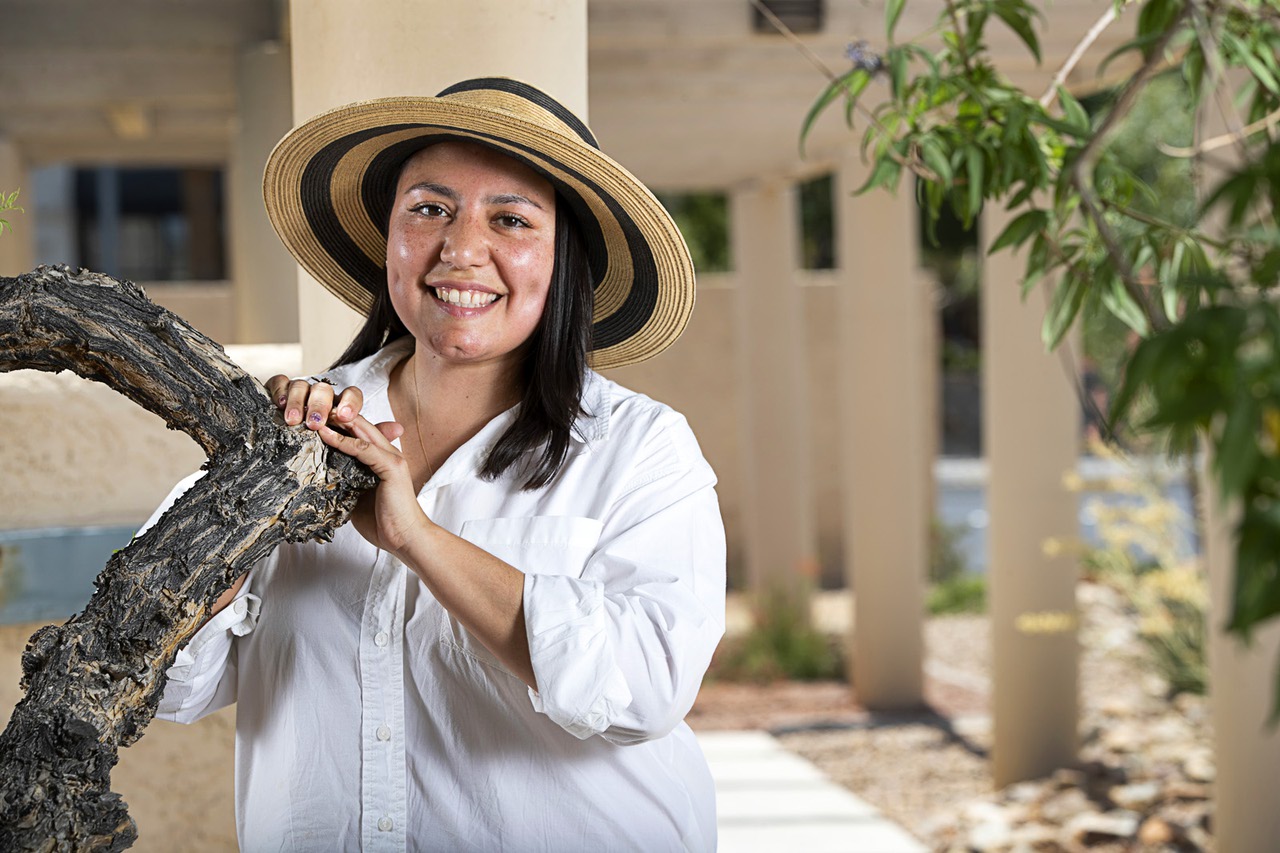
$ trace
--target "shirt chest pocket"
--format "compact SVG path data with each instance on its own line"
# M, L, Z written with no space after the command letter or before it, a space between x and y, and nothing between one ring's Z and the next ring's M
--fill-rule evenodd
M464 522L458 535L527 574L553 574L579 576L598 541L603 523L593 518L561 516L534 516L530 517L481 519Z
M459 532L461 537L526 574L551 574L579 577L599 540L603 525L599 520L585 517L553 516L478 519L464 522ZM441 639L444 644L480 663L501 668L494 656L455 619L449 614L442 624Z

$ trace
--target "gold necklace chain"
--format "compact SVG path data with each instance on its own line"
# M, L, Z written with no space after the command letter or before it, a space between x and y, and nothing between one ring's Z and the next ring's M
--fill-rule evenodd
M431 477L433 470L426 452L421 432L420 423L421 417L419 387L416 372L416 353L410 355L414 390L415 430L419 446L427 472L427 481Z

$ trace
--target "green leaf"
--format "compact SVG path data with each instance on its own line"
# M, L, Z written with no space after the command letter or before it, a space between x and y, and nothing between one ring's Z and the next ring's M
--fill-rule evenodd
M984 152L976 146L970 146L965 149L968 189L968 216L965 218L971 222L981 209L984 196Z
M1040 209L1031 209L1014 218L995 239L988 250L988 254L992 254L1008 246L1019 246L1033 235L1041 231L1048 225L1049 215L1047 211Z
M886 33L889 40L892 41L893 35L905 5L905 0L887 0L885 9L886 29Z
M1280 95L1280 83L1272 73L1260 59L1251 46L1244 43L1228 30L1224 30L1219 37L1223 49L1229 54L1233 54L1253 75L1261 85L1274 95Z
M867 181L855 191L854 195L861 195L877 187L884 187L890 189L896 189L901 173L902 167L899 163L886 153L878 158Z
M814 122L822 111L837 97L843 93L847 95L850 104L854 103L870 82L871 77L865 69L855 68L831 81L807 113L800 132L800 150L803 157L805 142Z
M1088 289L1085 280L1081 277L1070 273L1065 275L1056 288L1042 325L1042 339L1047 349L1055 349L1070 328L1079 312Z
M908 79L908 66L909 56L906 50L898 48L892 48L885 53L890 72L891 94L894 99L902 99Z
M920 149L921 157L927 166L936 174L943 185L948 186L952 183L953 177L952 169L941 143L934 136L924 136L919 138L918 142Z
M1057 89L1059 100L1063 108L1064 116L1069 124L1078 130L1075 135L1087 134L1091 129L1091 122L1088 114L1078 100L1064 87L1060 85Z
M1250 393L1238 394L1227 408L1225 424L1220 438L1216 443L1214 461L1223 495L1238 495L1243 492L1245 484L1251 477L1258 458L1258 438L1260 422L1260 413L1257 405Z
M1149 58L1149 49L1163 34L1175 20L1181 11L1184 0L1149 0L1142 7L1137 24L1137 37L1147 41L1142 47L1144 58Z
M1023 3L1006 0L995 3L994 10L996 15L1022 40L1039 64L1042 60L1039 42L1031 23L1029 12L1030 8Z
M1144 338L1149 334L1150 328L1147 316L1118 276L1112 276L1101 290L1101 301L1108 311Z

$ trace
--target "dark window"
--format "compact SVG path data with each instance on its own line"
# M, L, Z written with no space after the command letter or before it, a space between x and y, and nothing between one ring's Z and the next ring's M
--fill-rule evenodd
M79 263L86 268L137 281L224 280L226 276L222 171L210 168L123 168L106 167L76 169L75 194Z
M824 20L824 0L762 0L761 5L765 7L791 31L799 34L821 32ZM752 2L753 27L755 32L763 34L777 34L778 30L770 19L756 4Z
M801 268L808 270L834 269L836 265L834 219L834 183L832 175L826 174L801 183L798 190L801 243Z
M671 214L689 247L695 268L699 272L722 272L730 270L727 197L722 193L704 192L700 193L658 193L659 199Z

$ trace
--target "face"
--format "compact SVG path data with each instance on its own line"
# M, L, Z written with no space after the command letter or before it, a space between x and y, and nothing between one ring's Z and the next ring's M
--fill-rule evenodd
M397 314L420 345L441 358L458 363L515 362L537 326L545 306L554 260L555 228L555 196L551 184L524 165L487 148L463 142L445 142L423 149L406 162L398 181L390 215L387 250L387 271L390 297Z

